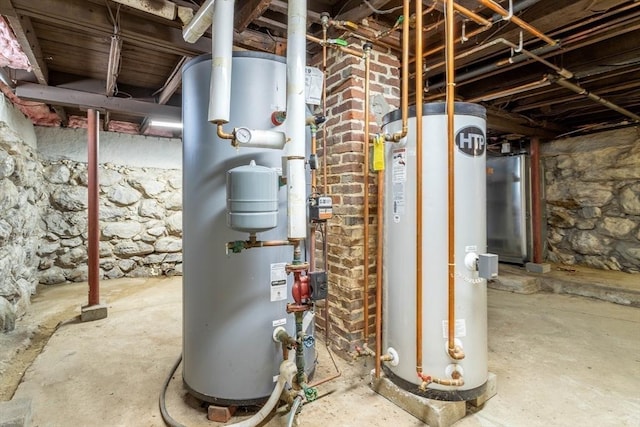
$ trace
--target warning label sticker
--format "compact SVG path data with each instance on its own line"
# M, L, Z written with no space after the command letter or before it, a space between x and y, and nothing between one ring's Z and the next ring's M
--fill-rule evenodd
M400 222L400 217L405 214L406 194L405 186L407 179L407 151L403 148L392 150L392 192L393 214L393 219L395 223Z
M465 319L457 319L455 322L455 337L457 338L466 336L466 324ZM442 323L443 333L443 338L448 338L448 321L444 320Z
M270 280L271 285L270 288L271 295L270 300L271 302L285 300L287 297L287 284L286 263L271 263Z

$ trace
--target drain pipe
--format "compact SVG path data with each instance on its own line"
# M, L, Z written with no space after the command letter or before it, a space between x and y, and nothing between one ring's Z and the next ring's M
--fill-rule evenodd
M422 199L422 189L423 185L422 178L423 156L422 143L423 111L423 72L422 74L423 62L422 52L423 46L423 37L422 0L416 0L415 12L416 20L415 40L416 58L415 94L416 100L416 219L416 321L416 370L419 377L422 375L422 330L423 318L422 314L423 258L423 253L422 249L423 241L422 218L423 220Z
M446 76L447 83L446 90L447 134L448 154L448 296L448 343L447 350L450 357L455 360L460 360L465 357L461 347L455 344L455 176L455 143L454 139L455 87L455 68L454 33L453 0L447 0L446 15L446 50L447 67Z
M183 27L183 39L190 43L195 43L212 24L212 16L215 0L207 0L200 7L189 23Z
M230 113L231 83L232 67L233 32L234 10L234 0L219 0L210 2L214 9L213 16L212 61L209 108L208 113L209 121L218 125L218 136L227 139L225 134L220 136L222 124L229 123Z
M228 426L229 427L255 427L261 424L271 412L278 403L287 383L291 385L296 372L296 367L294 363L289 360L286 360L281 363L279 374L276 385L268 400L258 412L250 418Z
M578 94L582 95L607 107L608 108L613 110L638 122L640 121L640 116L631 112L630 111L611 102L591 92L576 84L570 82L564 78L552 75L545 76L551 81L557 84Z

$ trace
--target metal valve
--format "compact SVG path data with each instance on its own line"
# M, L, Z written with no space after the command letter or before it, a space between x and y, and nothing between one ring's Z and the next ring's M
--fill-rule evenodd
M315 339L313 336L309 335L306 335L302 340L303 345L307 348L309 348L313 347L315 343Z

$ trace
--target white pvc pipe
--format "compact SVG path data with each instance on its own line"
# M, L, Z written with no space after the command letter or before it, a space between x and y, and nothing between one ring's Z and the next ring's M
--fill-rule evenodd
M236 128L234 131L236 135L236 142L239 147L261 148L274 149L282 149L285 145L286 141L286 137L285 133L277 131L242 128ZM248 135L248 139L243 139L237 135L242 132Z
M212 21L213 8L215 0L207 0L198 10L189 23L183 27L183 39L189 43L195 43L211 25Z
M228 123L230 115L231 80L232 68L233 33L234 13L234 0L217 0L214 6L212 52L212 69L209 108L209 121L213 123Z
M284 150L288 160L287 165L288 228L288 239L304 239L307 235L305 175L304 163L306 142L306 132L305 79L307 0L291 0L288 4L287 64L287 111L286 126L289 142Z
M306 204L305 173L305 158L287 158L287 196L288 236L289 239L303 239L307 237Z

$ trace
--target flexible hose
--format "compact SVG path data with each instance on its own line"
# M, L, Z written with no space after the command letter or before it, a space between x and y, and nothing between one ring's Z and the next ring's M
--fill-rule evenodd
M289 360L282 362L280 366L280 373L275 387L271 395L265 405L255 415L248 419L227 427L255 427L267 417L280 400L280 397L287 383L292 384L293 379L297 372L297 368L295 364Z
M182 360L182 354L180 354L170 371L169 374L165 380L160 393L159 400L159 405L161 414L163 419L168 426L173 427L187 427L178 422L170 416L166 408L166 393L167 389L172 377L175 373Z
M265 419L279 401L284 388L287 383L292 384L295 375L297 371L296 365L292 361L288 360L281 363L278 379L273 391L265 405L254 415L250 418L226 427L255 427ZM163 384L159 398L159 405L162 418L169 427L187 427L171 417L166 408L166 392L169 384L178 367L182 361L182 353L175 362Z
M293 427L295 418L295 416L302 402L302 398L303 397L299 396L294 399L291 410L288 417L287 427Z

